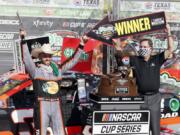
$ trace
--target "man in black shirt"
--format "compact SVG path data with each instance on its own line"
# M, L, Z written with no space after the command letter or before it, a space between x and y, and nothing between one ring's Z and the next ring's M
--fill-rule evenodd
M149 109L150 111L150 128L152 132L152 135L160 135L160 106L161 96L159 92L160 82L160 69L161 65L165 62L165 60L171 57L172 53L173 39L170 33L170 28L171 27L167 26L168 40L168 46L167 50L159 54L152 56L152 50L153 44L151 40L152 39L145 38L140 40L140 43L139 56L129 56L130 64L133 68L133 74L135 75L138 88L138 92L139 94L144 96L145 103L141 106L141 109Z

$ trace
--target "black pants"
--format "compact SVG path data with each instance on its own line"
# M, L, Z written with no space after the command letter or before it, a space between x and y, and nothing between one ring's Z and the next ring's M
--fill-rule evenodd
M150 130L152 131L152 135L160 135L160 118L161 114L160 110L161 94L159 93L152 95L143 95L144 97L145 102L142 106L141 104L141 109L146 109L150 110Z

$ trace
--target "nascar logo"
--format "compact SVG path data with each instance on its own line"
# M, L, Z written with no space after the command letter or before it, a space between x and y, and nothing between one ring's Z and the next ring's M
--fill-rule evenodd
M115 114L103 114L102 118L102 122L115 121L119 122L120 121L140 121L142 116L142 113L119 113Z

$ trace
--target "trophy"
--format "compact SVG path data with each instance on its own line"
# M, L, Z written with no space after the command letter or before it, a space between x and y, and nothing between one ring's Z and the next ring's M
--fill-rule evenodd
M98 90L98 95L103 96L136 96L138 95L136 83L136 79L132 77L130 77L130 74L132 74L132 69L129 65L129 58L127 56L125 57L119 53L117 53L121 55L116 56L117 65L118 65L115 73L110 74L101 76L101 81Z
M98 94L101 96L135 96L139 95L137 93L136 79L128 76L129 72L129 69L126 67L120 67L119 66L120 70L118 73L108 74L110 75L105 75L101 76L101 81L98 90Z

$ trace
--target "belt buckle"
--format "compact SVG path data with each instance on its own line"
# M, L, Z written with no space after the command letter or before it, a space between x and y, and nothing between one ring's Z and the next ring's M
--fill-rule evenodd
M59 101L59 98L48 98L38 97L38 100L41 101L42 100L47 101L51 101L51 102L55 101Z
M145 95L155 95L157 93L153 92L149 92L145 93Z
M51 102L55 101L59 101L59 99L58 98L52 99L54 98L50 99Z

